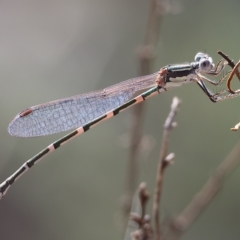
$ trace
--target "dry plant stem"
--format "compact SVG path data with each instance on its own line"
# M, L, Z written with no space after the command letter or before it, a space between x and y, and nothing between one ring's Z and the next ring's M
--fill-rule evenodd
M232 68L236 67L235 66L235 62L234 64L233 60L232 60L227 56L229 55L227 55L221 51L219 49L218 54L224 58L228 63L228 65ZM240 73L237 68L235 73L239 80L240 82Z
M137 184L138 180L138 173L139 169L138 165L139 151L142 137L143 115L143 104L140 104L134 108L131 131L130 136L130 146L129 163L127 175L127 189L126 200L124 206L124 210L126 218L128 218L131 206L132 201ZM151 71L151 67L153 60L153 54L156 43L158 42L159 28L161 21L161 5L161 0L150 0L150 4L149 13L144 42L144 44L141 48L139 55L140 67L139 74L140 76L149 74Z
M173 219L169 221L166 220L166 223L164 227L164 240L176 240L180 238L193 222L204 210L210 203L217 194L221 188L224 182L226 175L233 171L240 162L240 143L239 141L226 158L219 166L208 180L201 190L197 193L193 199L180 215Z
M163 180L164 175L164 171L169 164L171 160L172 159L167 159L168 149L168 141L170 132L173 128L173 124L174 118L178 110L179 104L181 103L179 99L175 96L172 103L170 112L165 122L161 148L160 150L160 154L159 161L157 169L156 184L154 197L153 208L154 223L155 225L154 232L154 236L156 240L160 240L161 236L160 221L160 200L162 192Z

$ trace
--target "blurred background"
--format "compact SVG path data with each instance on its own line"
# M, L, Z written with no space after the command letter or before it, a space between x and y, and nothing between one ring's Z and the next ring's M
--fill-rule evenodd
M12 138L7 131L8 124L17 113L26 108L41 103L106 87L132 77L138 76L139 72L138 47L143 43L149 10L149 1L145 0L117 1L118 0L32 1L22 0L16 1L2 0L0 4L0 109L1 116L0 127L1 140L0 145L0 182L2 182L27 160L55 140L64 135L64 133L46 137L30 139ZM129 134L131 130L132 108L106 122L105 122L56 151L32 169L14 185L0 203L0 225L1 239L123 239L124 233L122 213L122 199L126 186L126 172L129 155ZM177 118L178 126L171 134L170 151L176 153L175 164L167 169L165 179L161 206L163 218L176 215L182 211L201 188L214 170L228 154L240 138L240 133L228 130L240 121L240 97L213 105L196 84L190 84L152 98L146 102L143 133L146 142L140 156L139 182L146 181L149 189L153 194L163 124L169 111L173 96L183 99ZM182 0L173 3L175 7L174 12L163 16L153 68L153 73L166 64L192 61L198 51L207 51L216 62L220 59L216 50L222 50L236 61L240 58L239 43L240 2L236 0L222 1L208 1ZM240 168L237 168L226 181L221 192L181 239L187 240L214 239L240 239Z

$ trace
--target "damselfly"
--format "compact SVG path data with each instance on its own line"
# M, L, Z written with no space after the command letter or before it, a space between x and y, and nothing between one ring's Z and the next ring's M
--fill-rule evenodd
M214 81L201 74L215 76L221 73L224 67L230 63L223 59L219 61L215 68L212 58L206 54L202 53L197 53L195 57L194 62L182 64L169 65L162 68L157 72L150 75L135 78L124 81L104 89L59 100L31 107L19 113L9 125L8 130L11 135L18 137L32 137L43 136L77 128L77 129L51 144L26 162L15 172L0 185L0 199L6 194L10 186L34 165L45 157L51 152L55 150L73 138L85 132L98 123L102 121L110 118L116 115L123 110L140 102L152 96L169 90L173 87L177 87L192 82L196 82L211 101L215 102L234 97L239 94L232 93L227 89L214 94L208 89L204 82L207 82L216 86L220 84L227 77L227 73L217 81ZM140 91L146 89L150 89L135 97L136 92Z

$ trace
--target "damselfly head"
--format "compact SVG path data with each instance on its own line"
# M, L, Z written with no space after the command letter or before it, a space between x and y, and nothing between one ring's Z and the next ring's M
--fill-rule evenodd
M199 69L204 72L210 72L215 66L212 59L212 58L208 55L204 53L200 52L196 54L194 60L196 61L194 62L199 62Z
M201 59L205 59L210 57L205 53L199 52L195 55L194 61L195 59L195 62L199 62Z

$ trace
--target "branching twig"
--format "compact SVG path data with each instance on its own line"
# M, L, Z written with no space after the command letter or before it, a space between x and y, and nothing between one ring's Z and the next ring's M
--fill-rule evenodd
M167 156L168 150L168 140L170 131L177 125L173 122L179 106L180 102L180 100L176 97L174 97L171 107L171 110L165 122L161 148L160 152L160 156L157 171L156 184L154 197L153 210L154 221L155 227L154 232L154 236L156 240L160 240L161 233L160 228L160 207L159 209L161 195L162 191L163 179L164 170L171 162L175 154L171 153Z
M175 218L171 220L166 221L164 228L165 235L163 240L170 240L168 239L174 240L179 239L182 235L193 222L205 209L210 203L219 191L224 183L225 178L240 162L240 143L239 141L226 158L220 165L206 183L200 191L200 192L196 194L192 201L183 211L180 215Z

